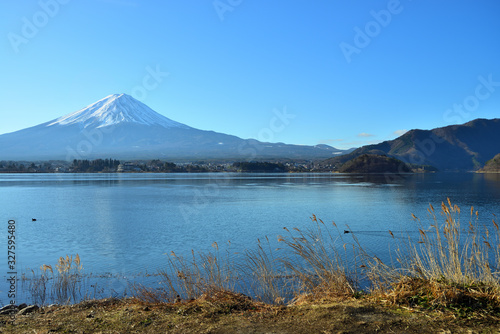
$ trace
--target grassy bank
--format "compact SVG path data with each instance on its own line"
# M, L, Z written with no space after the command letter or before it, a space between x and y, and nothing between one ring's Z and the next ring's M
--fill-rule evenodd
M0 316L0 333L18 334L24 333L188 333L344 333L498 333L498 322L489 318L468 319L455 317L451 314L421 311L400 307L388 307L363 299L350 299L337 302L291 306L272 306L255 302L250 303L235 296L226 296L217 302L210 299L202 299L171 304L158 304L144 303L134 299L110 299L90 301L70 306L49 306L27 315L18 316L13 324L4 316Z
M57 318L65 330L75 323L96 330L126 332L135 328L140 332L158 330L170 332L196 332L196 328L208 332L230 332L239 327L251 329L263 325L268 331L274 327L273 323L282 325L284 332L306 332L307 324L325 332L335 329L365 331L388 330L414 332L422 332L425 324L431 333L453 327L459 330L472 327L482 328L487 332L498 327L500 314L500 230L495 215L488 224L480 223L479 213L472 208L464 213L448 200L438 211L429 205L427 220L413 216L418 234L408 233L398 237L391 231L387 231L397 245L392 263L385 263L376 255L366 251L353 233L343 234L334 223L327 224L314 216L309 230L286 229L278 239L281 250L273 249L268 239L259 241L255 249L246 251L242 260L235 261L227 251L220 250L216 242L211 253L193 253L188 259L170 253L167 266L157 274L164 288L157 289L137 284L130 286L134 298L97 301L92 299L92 294L80 286L82 278L79 256L61 258L55 270L49 265L42 266L40 275L33 272L30 285L34 301L42 305L53 299L59 303L85 300L77 305L44 307L38 314L16 320L13 326L6 320L0 329L14 331L28 328L35 323ZM361 289L361 282L368 282L368 287Z

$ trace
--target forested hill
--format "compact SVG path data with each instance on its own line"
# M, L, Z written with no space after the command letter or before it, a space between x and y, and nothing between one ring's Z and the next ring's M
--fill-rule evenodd
M484 166L486 162L500 152L500 119L477 119L461 125L455 125L429 130L412 130L395 139L377 144L364 146L348 154L325 160L325 164L339 167L344 163L363 154L374 154L391 156L413 165L429 165L443 171L448 170L477 170Z
M486 173L490 172L495 173L500 173L500 153L486 163L485 167L480 170L482 172L486 172Z
M390 157L378 155L370 154L364 154L345 163L339 170L339 172L346 173L407 173L411 172L411 168L403 162L397 159Z

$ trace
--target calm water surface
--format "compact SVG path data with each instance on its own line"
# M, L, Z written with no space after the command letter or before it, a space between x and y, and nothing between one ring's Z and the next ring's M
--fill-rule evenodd
M475 174L437 173L414 175L388 180L383 176L332 174L0 174L0 237L4 255L0 257L0 296L2 305L7 302L7 228L9 219L16 220L17 246L16 252L18 273L39 268L41 264L55 265L59 256L79 253L86 273L108 274L123 278L135 277L140 273L154 273L166 263L167 254L174 250L177 254L189 254L192 249L201 251L210 249L215 240L221 245L230 241L232 253L255 247L257 239L267 236L274 245L277 235L286 233L282 227L306 229L312 225L309 218L313 214L327 222L335 221L341 230L351 228L366 248L382 257L388 256L388 231L409 231L416 229L411 213L425 220L429 203L437 207L449 197L453 203L467 210L472 204L480 213L480 220L486 224L491 222L492 214L500 215L500 174ZM118 291L124 284L118 280L109 287Z

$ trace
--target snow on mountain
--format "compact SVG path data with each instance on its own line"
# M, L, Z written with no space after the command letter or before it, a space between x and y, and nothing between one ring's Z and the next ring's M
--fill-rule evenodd
M144 125L158 125L167 128L178 128L189 129L189 126L176 122L156 112L141 102L126 94L112 94L82 109L59 118L47 124L47 127L58 125L67 125L78 124L83 128L91 127L96 128L104 127L114 125L121 123L136 123Z
M246 140L235 136L193 128L174 121L157 113L147 106L127 94L114 94L106 97L80 110L38 125L6 134L0 135L0 160L63 160L104 158L125 159L181 159L185 160L198 159L229 159L248 160L268 158L296 158L305 159L328 158L341 151L328 146L315 147L302 145L289 145L281 143L265 143L252 139Z

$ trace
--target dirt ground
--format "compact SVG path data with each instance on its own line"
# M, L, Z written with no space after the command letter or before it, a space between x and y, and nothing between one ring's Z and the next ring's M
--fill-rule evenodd
M500 333L500 320L492 317L468 319L458 318L452 314L416 310L407 308L385 307L364 299L356 299L320 305L280 306L271 306L243 299L229 302L220 303L209 299L165 304L148 304L132 299L121 300L113 299L89 301L69 306L54 305L42 308L30 314L16 316L13 323L8 315L0 315L0 333L174 333L357 333Z

